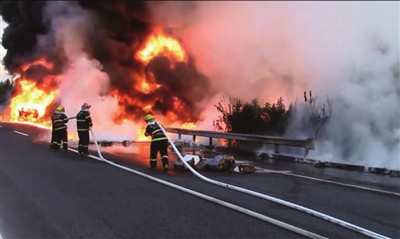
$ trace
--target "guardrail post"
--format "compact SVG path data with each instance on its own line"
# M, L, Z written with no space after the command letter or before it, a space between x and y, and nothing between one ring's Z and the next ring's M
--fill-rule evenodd
M193 135L193 143L197 142L196 141L196 135Z
M178 137L179 141L181 138L181 134L179 132Z
M209 137L209 145L212 149L213 144L212 146L212 137Z
M228 139L228 148L231 148L232 142L232 140L230 139Z
M304 157L305 158L308 156L309 150L308 148L305 148L305 152Z
M279 154L279 145L277 144L275 144L275 153L278 154Z

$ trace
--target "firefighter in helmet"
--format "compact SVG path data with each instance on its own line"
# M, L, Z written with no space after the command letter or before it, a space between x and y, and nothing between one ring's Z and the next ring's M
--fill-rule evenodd
M89 110L92 106L87 103L85 103L81 106L81 110L78 113L76 117L77 125L78 136L79 138L78 149L79 155L83 156L87 156L89 155L89 151L88 150L90 138L89 131L93 124L90 114Z
M53 152L57 150L60 150L62 145L63 150L66 152L68 151L68 135L66 122L67 124L69 120L65 113L65 107L63 106L58 106L55 112L52 117L52 133L51 148Z
M168 172L168 162L169 164L168 155L168 140L166 136L163 132L159 125L157 124L153 115L148 113L145 117L145 121L147 125L145 132L145 136L150 137L152 137L150 148L150 168L156 168L157 164L157 155L159 151L161 155L164 172Z

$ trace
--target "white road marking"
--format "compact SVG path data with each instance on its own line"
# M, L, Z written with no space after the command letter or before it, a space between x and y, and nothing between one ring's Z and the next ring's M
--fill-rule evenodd
M0 125L0 128L4 126ZM0 239L1 239L1 235L0 234Z
M317 181L322 182L339 185L342 186L355 188L370 191L386 194L391 195L400 196L400 193L388 191L372 188L350 184L342 183L328 180L324 179L307 176L296 174L291 171L279 170L272 170L260 167L255 167L256 169L256 173L271 173L282 174L290 176L302 178ZM117 156L121 156L119 154L107 151L107 153ZM248 161L240 161L238 160L234 162L241 163L251 163Z
M310 238L317 239L328 239L322 236L305 230L275 219L266 216L258 213L236 205L221 200L198 192L169 182L146 174L114 163L110 161L101 159L101 158L96 156L90 155L89 157L106 163L130 172L148 179L170 187L203 199L220 205L234 210L269 223L285 229ZM69 150L73 152L78 153L76 149L69 148Z
M203 180L212 184L220 186L226 188L241 192L280 204L306 213L341 226L355 231L373 238L380 239L391 239L387 237L374 232L369 230L347 222L339 219L303 206L287 201L264 194L254 191L225 183L215 180L206 177L198 172L189 165L184 159L174 144L165 131L161 125L160 127L164 133L167 137L173 148L187 168L198 177ZM91 130L92 137L96 145L97 151L101 160L110 164L113 164L118 167L119 165L113 163L106 160L102 155L97 142L93 133Z
M324 179L301 175L292 173L289 171L282 171L270 170L262 168L258 168L258 166L256 169L268 170L268 172L273 173L286 175L296 177L312 180L322 182L348 187L360 189L370 191L386 194L398 196L400 196L400 193L388 191L377 189L361 186L332 181Z
M290 171L279 171L267 169L258 167L254 167L256 168L256 172L258 171L264 173L286 173L284 174L288 173L288 174L292 172Z
M273 173L286 175L296 177L312 180L322 182L348 187L360 189L370 191L386 194L391 195L400 196L400 193L388 191L377 189L361 186L332 181L324 179L301 175L292 173L291 171L281 171L265 169L265 168L256 167L257 170L261 170L264 172L269 173ZM14 130L15 133L25 136L29 136L28 134L17 131ZM236 161L239 162L248 162L246 161Z
M238 206L209 196L180 186L151 176L129 168L116 164L110 161L107 161L104 157L102 158L90 155L90 157L100 161L102 161L114 166L136 174L149 179L187 193L204 199L226 207L243 213L248 215L259 219L280 227L311 238L326 238L321 236L286 223L277 220L247 209ZM279 173L285 175L301 177L314 180L332 183L334 183L345 186L352 186L358 188L366 188L366 187L351 185L329 181L329 180L320 179L284 172L275 171L275 173ZM375 232L371 232L363 228L350 224L354 227L356 227L357 231L363 234L372 234L374 235L367 235L374 238L388 238ZM247 193L248 194L253 195L255 194L260 194L246 189L238 188L242 190L235 190L240 192L245 191L249 191L253 194ZM14 130L14 132L25 136L29 136L30 135ZM385 191L379 190L368 188L368 190L374 191L387 192ZM69 148L69 150L77 153L79 151ZM339 224L343 223L344 221L337 219L340 223ZM329 215L321 214L325 217L330 217ZM261 194L265 197L269 197L270 196ZM388 192L391 194L396 194L398 193ZM311 208L307 210L313 211ZM299 205L293 204L297 207Z
M28 134L20 132L21 131L16 131L14 130L15 133L25 136L30 136Z

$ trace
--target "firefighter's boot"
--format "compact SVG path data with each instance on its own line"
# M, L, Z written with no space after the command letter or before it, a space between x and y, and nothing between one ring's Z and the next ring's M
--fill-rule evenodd
M169 165L168 165L169 163L168 156L163 156L162 159L162 161L164 172L168 172L168 169Z
M150 159L150 168L155 169L157 165L157 159Z
M64 152L68 152L68 143L64 142L63 143L63 148Z

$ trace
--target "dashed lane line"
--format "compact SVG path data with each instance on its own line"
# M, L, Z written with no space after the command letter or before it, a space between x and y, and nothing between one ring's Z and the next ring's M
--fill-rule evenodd
M16 131L14 130L15 133L25 136L30 136L28 134L20 132L21 131Z

